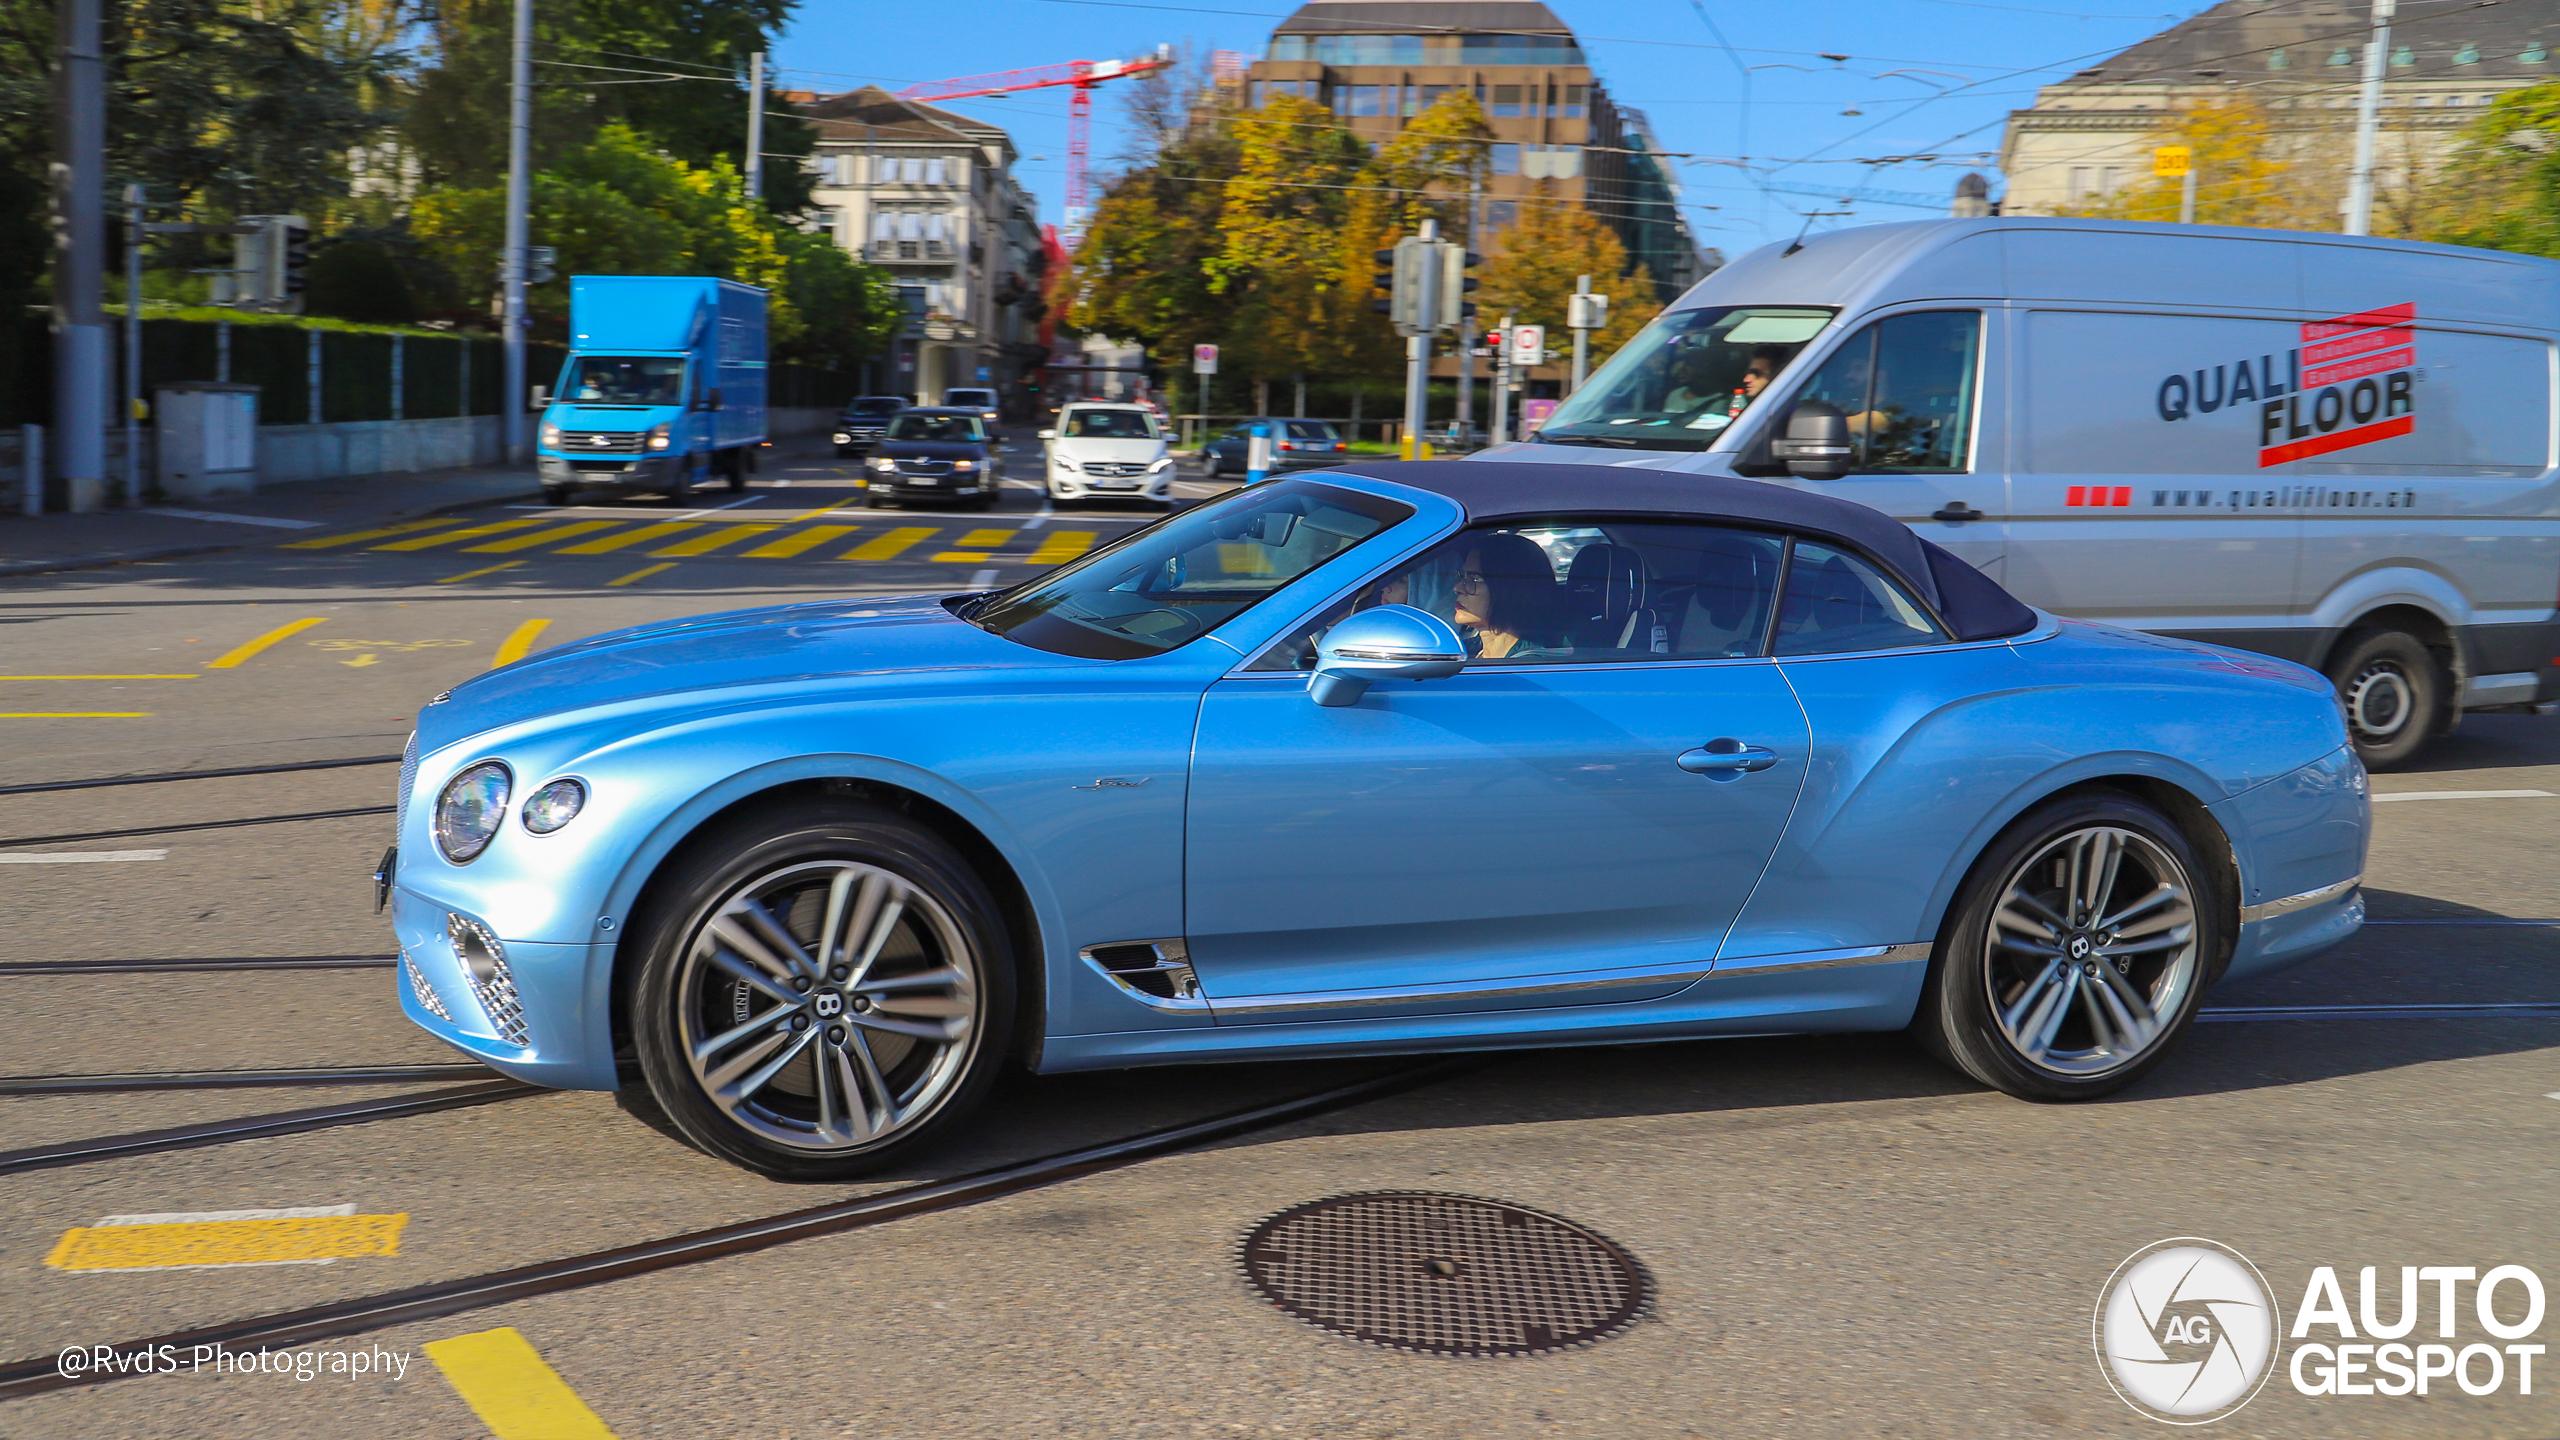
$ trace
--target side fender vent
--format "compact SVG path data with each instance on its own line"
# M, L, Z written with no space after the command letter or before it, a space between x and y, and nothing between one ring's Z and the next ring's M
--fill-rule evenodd
M1097 944L1080 950L1080 956L1125 991L1157 1009L1195 1010L1208 1008L1182 938Z

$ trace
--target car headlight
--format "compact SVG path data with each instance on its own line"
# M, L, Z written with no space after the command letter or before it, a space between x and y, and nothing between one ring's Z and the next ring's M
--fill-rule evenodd
M586 785L574 778L562 778L542 786L525 803L521 813L525 828L536 834L550 834L562 828L580 812L587 797Z
M1053 457L1053 463L1061 470L1072 473L1077 473L1079 468L1075 462L1063 456Z
M841 432L832 434L832 443L839 445L845 445L854 442L851 433Z
M1166 471L1174 467L1174 462L1172 458L1168 457L1155 461L1150 467L1150 473Z
M511 775L505 766L497 762L485 762L468 767L447 784L438 799L433 824L434 839L441 853L454 864L466 863L485 850L502 822L511 792Z
M977 462L967 459L961 459L954 462L954 471L969 471L975 468Z
M876 471L891 472L896 469L896 461L890 458L878 457L868 461L870 468Z
M545 419L540 425L538 432L538 443L542 448L557 449L561 446L561 433L558 426Z
M647 431L647 447L651 450L665 450L671 447L672 439L672 422L663 422Z

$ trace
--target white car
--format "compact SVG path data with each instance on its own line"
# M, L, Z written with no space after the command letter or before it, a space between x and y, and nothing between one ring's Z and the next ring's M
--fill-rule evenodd
M1071 403L1061 410L1056 428L1038 432L1046 447L1045 482L1050 497L1060 500L1091 498L1143 498L1173 508L1169 487L1175 471L1166 429L1148 409L1132 403Z

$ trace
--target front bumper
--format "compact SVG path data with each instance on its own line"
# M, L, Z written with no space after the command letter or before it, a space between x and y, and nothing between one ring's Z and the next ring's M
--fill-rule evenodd
M2232 842L2240 873L2239 934L2223 981L2266 975L2313 958L2354 935L2364 920L2364 903L2360 887L2370 829L2370 803L2364 770L2351 749L2343 748L2320 760L2209 807Z
M1047 474L1047 488L1056 498L1141 498L1159 500L1167 498L1176 472L1171 468L1128 476L1094 476L1082 471L1068 472L1052 467Z
M679 478L685 457L667 453L590 459L575 459L544 454L537 456L540 483L548 487L614 487L665 488Z
M968 475L913 476L869 472L863 478L862 485L875 495L886 495L898 498L972 498L993 492L998 488L1000 477L990 472L978 472Z
M594 945L501 941L506 986L477 985L447 926L451 908L406 890L393 890L390 912L400 954L398 986L403 1011L415 1025L466 1055L516 1079L552 1088L610 1090L618 1088L612 1054L609 984L612 944L609 938ZM521 1045L500 1033L508 1021L521 1026ZM444 1013L430 1009L420 987ZM503 1015L511 1000L516 1014Z

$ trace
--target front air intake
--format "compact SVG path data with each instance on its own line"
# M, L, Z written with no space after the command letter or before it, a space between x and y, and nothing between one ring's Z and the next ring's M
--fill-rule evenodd
M452 1018L442 1000L404 948L401 954L401 962L413 995L424 1009L441 1021L452 1024Z
M529 1036L514 980L500 943L484 925L457 914L448 914L448 936L477 1000L499 1037L519 1047L529 1044Z

